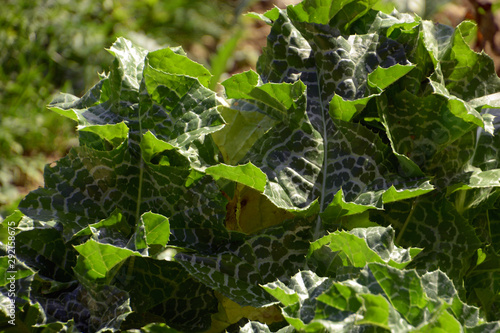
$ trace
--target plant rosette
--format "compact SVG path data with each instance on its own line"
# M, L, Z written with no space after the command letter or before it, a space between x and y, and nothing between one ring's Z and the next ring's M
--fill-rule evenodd
M62 93L48 108L78 123L79 145L44 171L45 186L28 194L19 205L19 210L1 223L3 268L15 272L15 296L9 295L10 281L2 278L1 316L5 331L35 331L112 332L321 332L385 331L404 332L496 332L500 330L500 225L500 147L499 132L500 83L490 57L473 52L468 45L475 34L475 24L465 21L455 29L410 15L378 11L376 0L309 0L283 10L276 8L264 14L252 14L272 26L256 70L237 74L221 83L224 89L220 95L210 90L211 72L188 58L180 47L149 52L120 37L109 50L115 59L109 72L81 98ZM15 326L9 325L9 304L16 304ZM15 237L15 252L4 245Z

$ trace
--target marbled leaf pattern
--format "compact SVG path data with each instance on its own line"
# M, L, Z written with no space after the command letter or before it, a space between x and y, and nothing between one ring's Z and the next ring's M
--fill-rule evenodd
M499 330L500 288L498 273L500 232L499 103L500 80L493 71L493 60L468 48L473 24L464 22L455 29L396 12L385 14L373 9L375 0L306 0L300 4L258 15L272 28L256 70L234 75L222 83L224 91L219 95L209 89L211 71L189 59L179 47L149 52L120 37L109 50L115 59L109 72L81 98L65 94L56 98L49 109L78 122L79 146L44 170L45 186L29 193L21 202L18 211L0 224L0 262L16 267L17 311L25 325L61 331L200 332L222 328L219 317L233 329L247 307L266 317L265 306L281 307L282 314L269 326L258 322L238 323L240 332L296 332L409 331L492 332ZM0 324L7 324L9 311L8 270L0 281ZM222 305L224 299L239 307L236 315ZM6 244L15 236L17 244L15 254ZM482 309L464 304L464 299Z

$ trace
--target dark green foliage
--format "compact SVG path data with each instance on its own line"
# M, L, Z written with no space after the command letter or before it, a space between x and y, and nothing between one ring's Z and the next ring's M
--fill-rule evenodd
M404 14L386 14L372 9L375 0L310 0L284 10L274 9L260 17L273 27L256 72L240 73L223 82L225 96L210 91L210 72L187 58L179 47L149 52L120 37L108 51L116 58L108 73L81 98L66 94L56 98L49 108L78 123L80 145L45 171L45 187L27 194L16 213L2 222L2 240L7 245L10 225L16 226L16 266L19 271L18 317L34 312L35 318L23 319L27 326L35 322L94 332L140 329L145 332L217 331L241 322L241 332L426 332L436 330L451 332L497 332L500 298L498 262L500 170L497 164L500 79L493 73L492 59L472 52L467 44L474 26L467 22L454 29ZM3 305L8 302L7 280L1 280ZM6 326L8 308L1 308ZM8 248L3 246L3 261L8 255ZM281 316L271 316L279 305Z

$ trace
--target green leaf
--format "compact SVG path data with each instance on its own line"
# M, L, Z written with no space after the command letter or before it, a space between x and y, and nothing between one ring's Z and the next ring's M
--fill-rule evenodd
M0 286L5 286L16 280L25 278L34 274L35 272L27 266L22 263L15 260L8 256L0 256L0 262L2 265L0 268Z
M373 264L369 264L370 270L385 294L391 302L395 309L399 312L412 324L418 324L425 319L423 310L427 301L423 291L423 287L417 274L413 271L400 272L385 266Z
M142 217L144 223L147 242L149 244L153 244L165 246L167 243L170 235L168 219L158 214L149 213L145 213Z
M14 236L20 231L16 229L20 224L23 219L26 218L18 209L10 215L1 221L0 226L0 240L2 243L7 245L9 242L9 237Z
M408 65L394 64L396 65L386 68L382 67L378 67L372 72L368 76L368 84L377 87L382 90L383 90L396 81L407 74L416 67L413 65Z
M222 119L218 113L215 93L205 87L210 79L210 73L200 65L169 49L149 53L120 37L109 51L117 58L109 74L96 88L96 92L81 99L67 98L54 101L51 105L53 110L65 114L70 112L70 118L77 119L81 127L91 125L115 124L126 121L129 131L129 140L132 148L137 149L135 145L140 143L143 134L149 130L158 138L165 141L178 148L199 167L214 160L213 143L210 138L205 136L222 128ZM105 92L104 87L111 89L112 93L101 98ZM131 108L122 111L118 110L131 103ZM193 150L199 152L200 156L193 155Z
M352 100L346 100L339 95L334 95L329 104L329 109L331 116L335 119L340 119L345 121L349 121L358 114L366 107L368 102L373 98L381 94L372 94L366 97ZM412 70L416 66L410 65L403 65L397 64L388 68L378 67L368 75L368 86L375 88L380 92Z
M445 80L445 86L452 94L466 101L498 92L500 88L500 80L496 74L494 68L494 64L491 58L484 53L476 53L469 47L467 39L474 35L475 27L473 23L469 21L465 21L458 26L450 42L450 46L451 50L446 53L441 61L441 66L442 74Z
M60 232L56 229L52 228L31 228L16 235L16 243L18 243L15 253L18 259L33 269L37 270L39 275L52 279L67 282L74 279L72 272L72 268L76 262L76 253L70 245L65 243Z
M98 135L101 140L98 141L104 141L108 143L111 148L116 148L127 139L128 133L128 128L124 122L112 125L103 125L85 126L80 129L80 135L84 135L86 132ZM92 145L86 142L87 145L92 146Z
M147 65L152 70L165 73L179 75L185 75L191 77L197 78L203 86L208 87L212 75L207 69L200 64L191 60L185 56L175 52L172 49L166 48L160 50L148 53L147 60Z
M369 208L383 208L383 194L393 186L412 191L417 196L425 193L432 188L423 181L419 183L412 179L412 183L399 179L399 161L380 137L364 126L332 119L331 115L348 121L356 114L362 113L369 100L368 96L380 94L383 89L369 83L371 73L380 68L373 75L374 82L384 88L412 69L400 44L376 33L371 33L346 37L340 35L334 26L321 26L296 18L290 19L284 11L274 22L268 44L258 64L262 82L296 82L300 79L307 87L307 105L299 104L288 113L296 120L291 122L269 104L262 106L263 97L249 94L232 94L233 90L249 92L269 84L262 84L254 75L246 74L226 83L226 90L230 97L241 99L243 105L251 104L276 121L274 127L258 139L243 161L250 161L265 173L270 183L264 192L277 206L293 211L310 208L317 199L322 216L316 222L318 236L323 222L333 226L336 219L346 214L363 211ZM309 5L305 3L296 7L305 13ZM406 160L406 168L419 169ZM341 188L343 192L343 200L336 196ZM389 200L396 200L392 193L385 196ZM366 208L350 205L352 203ZM289 9L289 14L296 9Z
M89 239L86 243L75 247L79 254L75 268L75 274L80 277L82 283L88 286L95 284L108 284L113 277L114 271L116 270L115 266L123 264L124 260L133 255L140 255L130 250L106 244L101 244Z
M282 328L276 331L274 330L270 330L270 328L266 325L259 322L254 321L250 321L242 327L240 328L240 332L243 333L273 333L271 332L280 333L291 333L295 332L295 331L291 325Z
M471 257L480 246L480 242L469 222L461 216L446 198L430 194L416 199L398 202L388 205L385 212L373 211L372 220L383 224L390 223L397 231L396 243L402 246L410 245L423 248L422 253L415 259L414 264L418 267L428 270L442 269L458 285L468 269Z
M210 167L206 169L206 173L212 176L216 179L222 178L234 181L245 185L255 189L261 192L264 192L265 187L267 179L265 174L261 170L250 163L244 164L246 165L232 166L221 164L214 166Z
M222 107L220 109L221 114L226 122L226 126L219 131L212 134L214 141L217 145L223 157L224 162L231 165L236 165L246 154L256 141L276 123L273 119L255 110L251 104L238 101L233 104L234 108ZM235 107L241 109L236 111Z
M355 228L349 232L341 231L337 231L321 238L311 244L308 255L309 262L316 267L316 272L332 277L336 275L336 265L351 266L362 268L369 263L377 262L401 269L407 266L410 262L421 250L419 249L401 249L394 245L394 230L390 227L386 228L380 227L372 227L370 228Z
M269 283L263 286L263 288L286 306L283 310L283 314L286 320L298 330L304 329L309 322L314 319L316 302L315 298L326 290L331 286L332 282L326 278L322 278L309 271L302 271L293 276L288 286L279 281L273 283Z
M366 308L363 319L359 320L358 323L361 324L378 326L388 330L390 330L392 325L389 324L390 317L389 304L388 300L381 295L375 295L368 294L360 296L361 300L362 306Z
M98 222L93 224L88 225L87 227L76 233L73 238L83 237L90 235L94 240L98 240L103 243L114 244L122 244L126 242L126 238L130 232L130 227L122 214L116 208L109 217Z
M339 2L334 2L326 0L310 0L308 1L304 1L290 8L290 11L293 12L296 18L306 22L311 22L323 24L327 24L334 15L347 3L352 2L348 0Z
M163 247L167 244L170 236L170 227L169 222L167 218L159 214L155 214L150 212L146 212L141 216L140 223L138 223L135 237L135 247L137 250L146 249L153 245L159 245Z
M337 19L339 25L351 23L358 18L364 15L377 1L344 0L343 1L317 0L306 0L299 4L289 8L290 14L296 19L304 22L324 24L328 24L330 20L334 17Z
M207 329L210 323L210 315L216 311L216 301L212 293L207 287L192 279L180 265L174 262L143 257L136 252L119 247L98 243L91 240L75 248L80 253L74 270L76 275L87 290L95 290L96 292L109 286L115 286L121 290L126 291L130 298L130 306L135 312L142 313L146 312L167 318L168 323L182 329ZM158 215L147 213L143 217L146 227L147 235L151 237L157 230L149 228L164 224L165 219ZM179 305L184 305L184 310L178 309ZM138 289L138 285L146 286ZM156 291L151 294L151 289Z
M257 307L265 306L273 303L272 299L259 285L273 281L277 278L286 280L300 269L303 265L311 237L312 230L307 219L296 218L276 227L270 228L254 236L246 236L244 240L236 241L227 245L225 251L221 251L215 255L206 255L199 253L178 253L175 258L188 272L199 280L241 305Z
M168 143L159 139L152 133L149 131L143 135L143 139L140 144L141 150L144 160L148 162L152 162L154 158L160 155L166 151L175 149L175 147ZM159 163L161 164L165 163L167 165L171 165L169 160L162 157Z
M388 134L395 151L408 157L423 169L427 167L431 158L439 151L468 132L472 129L472 125L457 117L453 113L449 108L446 100L436 95L431 95L424 98L418 97L408 92L404 91L386 100L379 99L379 110L381 110L381 118L388 129Z
M477 304L485 311L489 320L496 320L498 319L500 300L500 268L499 270L500 257L496 254L490 254L484 261L473 269L466 280L466 284L472 291L467 300L469 304Z
M310 331L322 329L328 331L340 330L351 331L362 327L372 329L380 328L387 330L404 332L434 329L445 330L448 324L455 331L483 327L476 308L466 306L458 297L452 282L439 270L420 276L413 270L402 270L378 263L370 263L361 270L356 278L339 281L319 277L312 272L304 271L297 273L287 285L279 281L263 286L267 291L271 293L286 306L283 310L286 320L298 330ZM489 327L495 327L496 323L491 323ZM460 314L458 309L463 310Z
M111 284L123 290L127 291L130 296L130 305L134 312L140 315L154 315L166 322L169 326L182 331L205 331L210 327L211 315L217 312L217 301L212 290L203 284L195 280L177 262L162 260L158 260L147 257L131 256L116 271Z
M234 98L251 100L252 104L259 109L273 118L288 123L299 121L305 102L304 97L305 87L300 81L293 84L276 84L272 83L262 84L256 72L248 71L243 73L235 75L222 83L226 89L226 93L229 98Z
M353 100L346 100L340 95L334 95L331 100L329 104L329 111L332 117L332 118L339 119L345 121L349 121L358 114L366 107L368 103L375 95Z
M63 224L64 234L67 239L88 226L108 217L112 211L118 208L129 225L135 225L139 220L143 212L152 211L169 218L172 234L179 228L192 227L199 227L202 223L216 225L222 230L220 218L225 215L225 200L219 192L214 182L207 176L200 178L188 188L184 186L192 178L187 159L172 149L161 153L150 162L135 158L125 143L110 151L98 151L84 147L75 148L52 168L48 168L45 175L46 187L33 192L25 198L20 207L27 215L36 214L38 219L45 220L57 219ZM178 244L183 242L185 235L183 231L172 237ZM204 201L208 203L206 208L202 213L197 209ZM197 216L206 215L212 215L211 221ZM150 135L144 140L153 140ZM160 163L167 159L169 163Z
M168 327L168 325L161 323L151 323L141 328L141 332L148 333L178 333L178 331L172 328ZM135 331L136 330L129 330L125 332L129 332L131 333Z

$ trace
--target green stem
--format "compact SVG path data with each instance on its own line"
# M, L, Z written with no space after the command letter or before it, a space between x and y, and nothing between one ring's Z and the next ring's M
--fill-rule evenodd
M410 220L411 219L414 212L415 211L416 203L418 199L415 199L412 204L412 206L409 214L406 220L395 241L396 244L399 244L402 237Z
M466 191L461 189L457 195L455 202L455 207L457 211L461 214L465 211L465 207Z
M324 145L323 170L323 174L321 186L320 205L320 213L324 212L325 201L326 185L327 181L328 151L328 132L326 123L330 116L329 113L325 113L325 108L323 104L323 100L321 94L319 94L320 105L321 107L323 118L322 137L324 141ZM321 235L322 225L321 214L319 214L317 218L316 223L314 234L314 240L319 239ZM318 82L317 80L318 87L321 87L321 83L318 75Z
M144 166L144 159L142 150L142 146L138 149L140 150L140 154L139 159L140 159L139 168L139 178L138 191L136 209L135 218L135 222L138 227L140 225L138 221L139 221L141 213L142 191L143 180ZM141 108L139 107L138 106L138 110L139 140L139 146L143 138L142 133L143 133Z
M142 191L143 175L144 163L142 157L142 153L141 156L140 165L139 176L138 195L137 200L136 211L135 216L137 225L140 217L141 210L140 210L142 198Z

